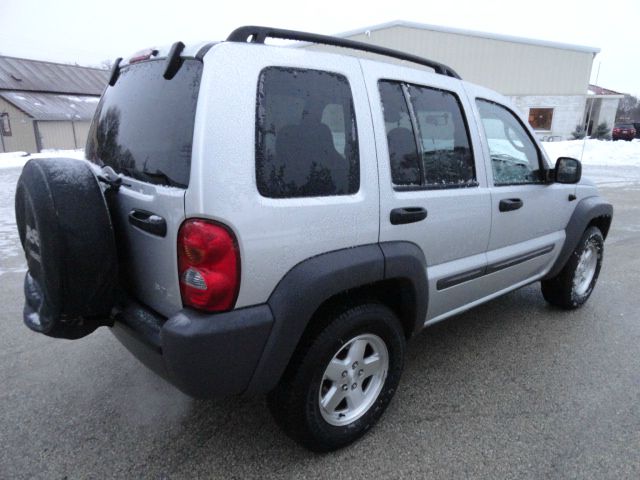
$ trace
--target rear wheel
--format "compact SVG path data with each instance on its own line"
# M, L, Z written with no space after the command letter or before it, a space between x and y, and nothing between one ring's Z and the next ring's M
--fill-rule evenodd
M562 271L554 278L542 281L542 292L545 300L554 305L566 309L574 309L579 307L587 301L595 286L602 265L604 241L601 231L596 227L589 227L584 233L574 251Z
M404 363L405 339L403 331L395 314L382 304L369 303L343 309L325 320L326 327L299 347L279 385L268 397L268 405L277 422L289 436L313 451L330 451L346 446L364 435L378 420L388 405L396 390Z

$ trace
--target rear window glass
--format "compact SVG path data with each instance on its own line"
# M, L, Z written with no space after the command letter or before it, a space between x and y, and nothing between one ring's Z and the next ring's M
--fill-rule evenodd
M89 134L86 151L87 158L100 166L110 166L117 172L149 183L186 188L189 181L194 122L202 68L202 62L195 60L186 60L172 80L163 79L163 74L166 64L164 60L139 63L122 68L115 86L107 88L98 106Z
M342 75L315 70L269 67L261 72L258 89L256 137L256 177L258 190L264 197L281 198L343 195L357 192L359 188L359 168L356 123L350 87L347 79Z

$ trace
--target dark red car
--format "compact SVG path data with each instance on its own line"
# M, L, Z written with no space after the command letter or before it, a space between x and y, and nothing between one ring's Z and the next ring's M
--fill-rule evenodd
M633 124L627 123L629 124L616 124L613 129L612 134L613 140L618 140L622 139L624 140L631 141L636 135L636 130Z

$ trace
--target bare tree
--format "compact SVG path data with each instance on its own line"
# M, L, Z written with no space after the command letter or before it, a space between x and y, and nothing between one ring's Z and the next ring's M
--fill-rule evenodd
M617 111L616 116L616 122L640 122L640 101L636 97L631 95L625 94L624 98L620 100Z
M106 70L110 70L111 69L113 64L113 60L111 59L105 59L100 62L100 67Z

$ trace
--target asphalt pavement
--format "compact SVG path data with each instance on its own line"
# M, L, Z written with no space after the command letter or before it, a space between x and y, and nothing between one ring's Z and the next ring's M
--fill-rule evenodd
M270 417L262 397L203 401L190 399L145 368L126 351L105 327L80 341L53 340L29 331L21 322L23 262L11 221L12 198L18 171L0 169L0 479L29 478L58 479L148 478L155 479L198 478L489 478L555 478L640 479L640 184L603 188L603 193L615 206L614 222L605 246L605 259L599 282L589 302L578 311L566 312L551 308L544 301L536 283L425 330L410 343L405 371L398 391L383 419L364 439L341 451L322 455L307 452L282 434Z

